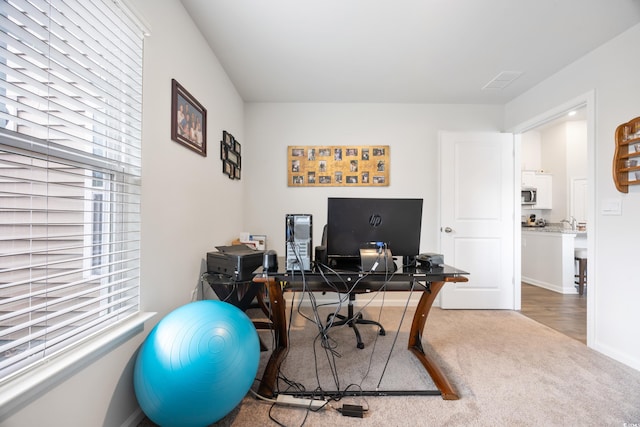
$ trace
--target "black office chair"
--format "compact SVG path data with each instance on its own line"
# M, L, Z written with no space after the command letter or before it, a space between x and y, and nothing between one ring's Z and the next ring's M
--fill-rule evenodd
M353 329L356 336L357 344L357 348L362 349L365 347L356 324L362 324L374 325L379 327L379 335L385 336L386 332L382 324L376 321L364 319L362 313L354 314L354 303L356 298L356 294L363 293L353 289L349 294L347 315L332 313L327 316L327 323L332 327L346 325ZM322 268L321 264L327 264L328 260L327 255L327 225L324 225L321 244L315 248L315 252L316 268Z

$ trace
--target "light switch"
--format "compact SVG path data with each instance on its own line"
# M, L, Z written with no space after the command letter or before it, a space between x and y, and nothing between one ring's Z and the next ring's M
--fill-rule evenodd
M601 211L602 215L622 215L622 199L604 199L602 202Z

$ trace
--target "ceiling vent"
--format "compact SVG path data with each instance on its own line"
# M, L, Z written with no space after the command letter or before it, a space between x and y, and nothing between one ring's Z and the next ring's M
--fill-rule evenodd
M483 90L492 89L504 89L515 80L523 74L522 72L518 71L503 71L490 81L482 88Z

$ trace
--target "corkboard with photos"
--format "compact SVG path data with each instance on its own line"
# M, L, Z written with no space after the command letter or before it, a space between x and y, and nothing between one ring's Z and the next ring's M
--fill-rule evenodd
M288 187L316 187L339 186L349 187L366 186L389 186L390 159L389 145L381 146L288 146L288 159L287 163L288 171Z

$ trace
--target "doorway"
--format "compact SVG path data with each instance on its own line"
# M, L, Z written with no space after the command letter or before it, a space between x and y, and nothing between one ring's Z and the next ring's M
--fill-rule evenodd
M521 314L576 340L586 344L586 297L575 294L562 294L523 282L521 283L522 301Z
M588 270L587 277L594 277L593 268L595 256L592 243L595 229L594 200L593 178L595 174L594 161L594 97L592 92L554 109L519 126L514 131L519 141L519 155L516 160L520 167L519 176L523 170L541 170L554 174L552 209L537 211L521 210L522 217L533 212L548 223L556 226L567 224L562 220L569 220L573 217L587 224L587 232L584 238L588 254ZM526 284L523 273L527 266L523 256L520 267L520 286L515 288L517 296L516 305L523 314L578 340L589 344L593 321L589 308L593 306L590 302L595 284L593 280L589 280L588 289L592 291L583 296L563 293ZM545 154L538 158L529 158L532 146L528 137L533 133L540 135L546 133L556 134L579 125L575 123L581 123L584 127L584 137L583 152L576 156L570 152L576 147L568 145L562 148L565 153L546 153L546 158L553 157L552 161L545 161ZM520 236L522 245L526 245L526 239ZM516 182L521 183L521 177L516 175ZM522 256L525 252L524 247L520 246ZM573 116L568 116L569 112L575 112Z

